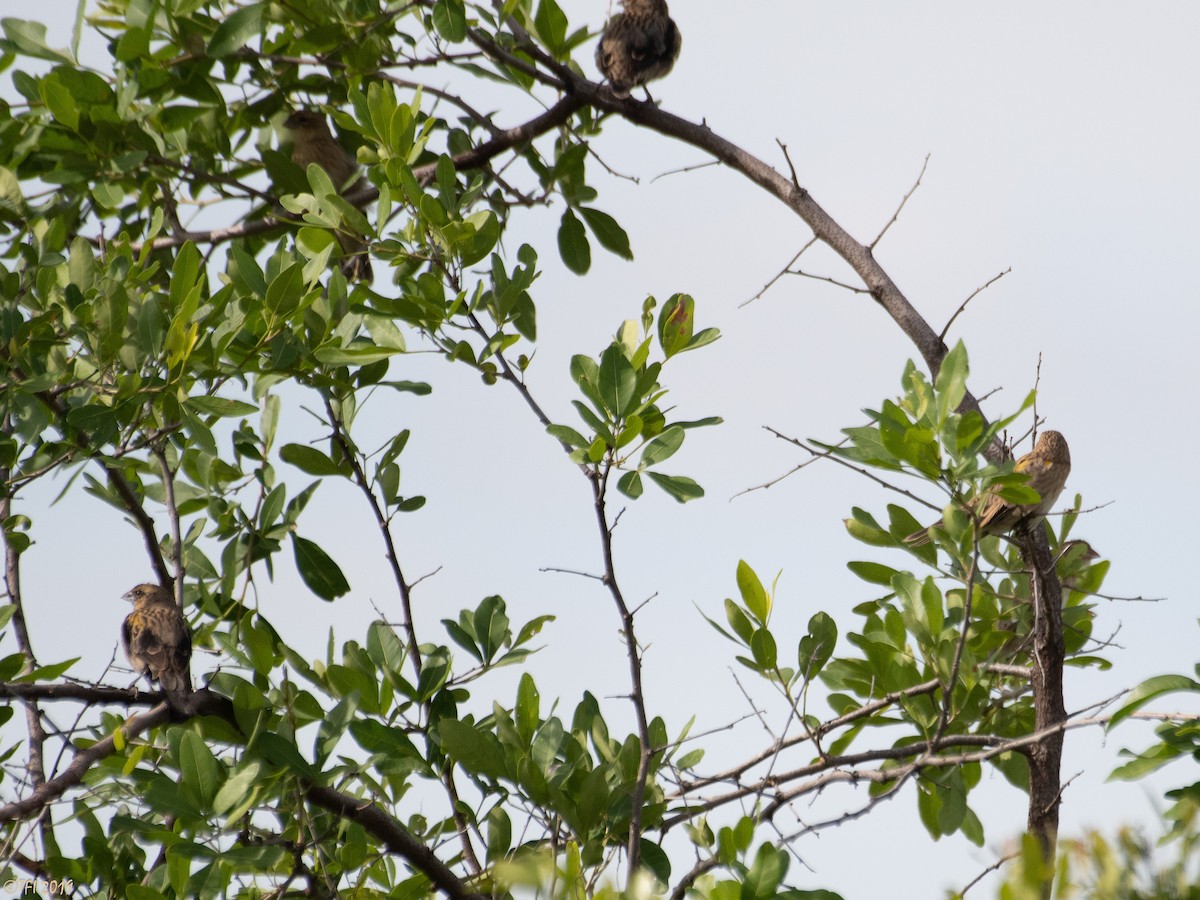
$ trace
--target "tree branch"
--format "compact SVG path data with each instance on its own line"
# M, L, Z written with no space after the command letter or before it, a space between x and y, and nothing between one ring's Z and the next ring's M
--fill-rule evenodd
M414 684L420 678L422 663L415 627L412 603L412 588L403 574L395 544L390 528L390 521L374 492L369 478L363 466L363 459L347 430L346 426L329 396L323 396L326 414L333 430L333 437L351 468L354 482L370 508L384 544L386 556L400 596L407 655L414 669ZM455 823L463 850L464 859L475 873L481 872L482 868L472 843L467 823L459 808L459 799L452 766L448 764L441 779L447 791L450 802L451 817ZM431 712L430 704L426 701L422 705L427 718Z
M600 535L604 567L603 581L617 607L621 622L621 632L625 643L631 682L630 698L633 703L639 740L640 758L633 794L628 843L629 874L636 871L640 864L641 818L651 756L654 750L651 745L642 679L642 664L634 626L634 616L624 598L616 577L612 538L612 528L608 521L606 507L608 477L611 460L607 460L603 473L590 472L589 477L592 487L596 520Z
M80 783L90 767L96 762L115 751L115 733L101 739L88 748L79 750L62 773L39 786L26 797L0 808L0 822L22 820L38 814L49 804L61 797L66 791ZM133 716L120 726L125 742L151 728L170 722L170 711L165 701L147 712Z
M66 409L59 397L43 391L35 394L58 418L62 432L90 458L99 459L111 486L120 498L124 507L142 534L151 564L159 583L164 586L172 583L171 574L160 549L153 518L146 511L133 488L117 466L105 460L93 445L90 436L69 424ZM13 370L18 376L24 378L23 373Z
M361 800L322 785L308 784L305 788L305 795L313 803L341 817L354 822L376 837L393 853L402 857L427 876L434 885L453 900L486 900L486 895L472 892L432 850L418 840L395 819L370 801Z
M569 95L562 98L552 107L525 123L508 129L499 130L493 138L478 146L451 157L456 169L460 171L479 168L501 153L522 146L541 134L561 125L574 113L585 105L585 100ZM188 241L199 244L215 245L248 236L271 233L295 224L292 220L272 216L231 226L204 231L188 231L132 246L132 253L139 253L148 245L152 250L177 247ZM359 207L378 199L379 191L372 185L345 195L347 201ZM412 169L418 184L425 186L436 178L437 162Z
M1030 588L1033 610L1034 664L1030 673L1035 705L1035 730L1046 734L1045 739L1029 748L1027 755L1030 772L1029 801L1027 829L1035 836L1048 863L1055 858L1061 794L1060 786L1063 731L1058 727L1068 719L1063 698L1063 674L1065 651L1062 611L1062 589L1050 551L1043 522L1020 528L1015 534L1023 558L1029 567ZM1054 879L1051 873L1042 886L1043 898L1050 899ZM1054 867L1049 865L1046 872L1053 873Z

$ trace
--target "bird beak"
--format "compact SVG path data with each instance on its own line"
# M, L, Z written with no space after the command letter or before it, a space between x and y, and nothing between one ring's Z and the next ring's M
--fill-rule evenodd
M128 602L134 602L135 599L133 590L130 590L121 596L120 600L121 599Z

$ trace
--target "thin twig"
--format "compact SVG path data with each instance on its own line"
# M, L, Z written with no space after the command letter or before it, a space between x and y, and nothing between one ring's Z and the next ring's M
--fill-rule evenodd
M833 454L835 450L850 442L850 437L845 437L830 449L816 454L810 450L813 454L810 459L798 464L782 475L761 484L749 487L730 496L730 502L740 496L759 490L767 490L799 471ZM782 437L777 432L775 437Z
M870 294L870 289L853 285L834 278L830 276L818 275L798 269L796 270L789 270L786 274L807 278L813 280L824 282L849 291L856 294Z
M939 340L944 341L949 330L954 322L961 313L964 312L968 304L977 296L997 281L1011 272L1011 267L994 276L985 283L977 288L963 301L950 318L939 335Z
M919 174L915 182L903 198L890 219L879 233L874 240L867 245L869 249L874 250L893 224L897 221L908 201L920 186L932 155L926 154Z
M710 161L702 163L680 167L662 172L650 179L650 183L654 183L660 179L678 174L684 174L704 169L706 168L720 166L718 161Z
M783 268L778 271L772 278L768 280L756 294L737 305L742 308L759 299L776 283L785 275L790 274L791 266L797 262L803 254L817 242L818 238L814 236L807 241L794 255Z
M994 863L986 868L975 878L964 887L956 896L960 898L964 896L973 887L981 881L988 875L998 870L1006 863L1021 856L1019 852L1013 852L1002 856Z
M935 511L939 511L939 507L905 489L898 487L875 475L868 469L854 464L838 456L829 450L819 451L810 447L802 440L784 435L769 426L763 428L777 437L804 449L814 456L827 458L873 481L887 489L900 494Z

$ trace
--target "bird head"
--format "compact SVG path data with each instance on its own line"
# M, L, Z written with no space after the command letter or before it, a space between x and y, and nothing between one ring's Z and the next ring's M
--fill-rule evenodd
M321 113L312 109L302 108L291 113L284 122L284 127L296 135L313 137L327 135L329 131L325 116Z
M137 605L144 605L159 602L174 603L173 598L167 589L155 584L144 583L136 586L124 594L121 598Z
M1034 449L1034 453L1055 463L1070 463L1070 455L1067 443L1061 433L1056 431L1045 431L1040 436Z
M637 15L668 15L668 9L666 0L621 0L623 8L627 13Z

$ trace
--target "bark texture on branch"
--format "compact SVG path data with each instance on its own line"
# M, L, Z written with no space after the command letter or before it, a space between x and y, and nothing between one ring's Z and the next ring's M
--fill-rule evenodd
M1039 842L1044 860L1050 863L1055 858L1061 795L1061 765L1064 731L1059 727L1067 718L1063 697L1063 680L1065 649L1062 610L1062 590L1042 521L1018 531L1017 536L1022 556L1028 566L1033 616L1034 663L1031 672L1037 731L1049 731L1043 739L1029 748L1026 754L1030 771L1030 784L1027 829ZM1053 865L1048 867L1051 875L1043 886L1043 897L1051 897Z

